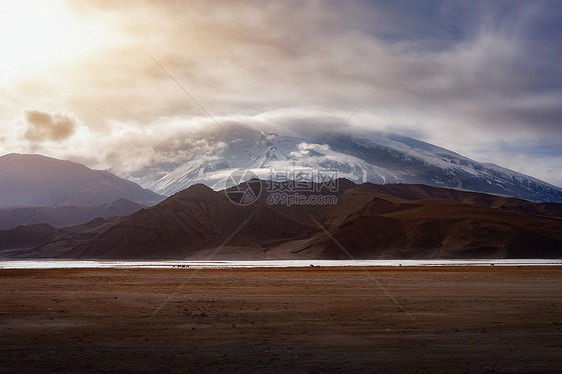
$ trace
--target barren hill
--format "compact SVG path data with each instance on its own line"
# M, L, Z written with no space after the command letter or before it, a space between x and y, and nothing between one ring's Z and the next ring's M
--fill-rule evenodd
M256 202L246 207L231 203L224 191L216 192L203 185L194 185L174 195L157 205L118 219L108 220L99 219L89 224L57 231L56 239L48 243L38 242L36 247L15 248L2 242L2 238L10 238L11 242L23 245L25 241L16 241L19 231L0 231L0 247L11 256L23 256L27 253L75 258L198 258L228 259L321 258L329 259L351 258L562 258L562 219L559 214L560 204L547 205L483 194L417 185L359 185L340 179L339 188L334 194L337 198L336 205L272 205L265 190ZM324 188L319 193L326 196L331 193Z

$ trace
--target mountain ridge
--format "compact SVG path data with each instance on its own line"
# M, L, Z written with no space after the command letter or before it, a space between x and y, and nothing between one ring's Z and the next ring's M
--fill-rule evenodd
M195 183L203 183L218 191L224 188L224 180L234 171L240 169L250 170L262 179L270 178L272 172L281 171L307 170L313 173L331 170L336 172L338 177L346 178L356 183L370 182L380 184L396 183L421 184L508 196L539 202L562 202L562 189L533 177L503 168L494 164L477 162L447 149L407 137L373 132L357 135L318 133L299 138L255 130L248 126L236 125L228 129L229 137L225 140L224 134L206 133L196 140L184 140L185 146L164 144L155 149L182 151L181 161L156 181L146 182L145 186L161 194L170 195ZM205 144L199 149L192 144Z
M12 153L0 157L0 207L45 206L91 206L111 203L121 199L129 200L141 205L149 206L160 202L163 197L130 181L116 176L107 171L95 170L89 168L82 164L35 154L22 154Z
M36 236L32 227L25 226L10 230L0 230L0 256L17 257L31 256L68 258L159 259L163 258L224 259L296 259L390 258L562 258L562 204L555 204L545 210L544 205L518 200L507 204L503 197L417 185L390 185L358 184L338 179L337 202L333 205L273 205L267 201L270 194L265 188L268 182L261 181L264 191L252 205L243 206L232 203L225 191L217 192L203 185L196 185L175 194L156 206L120 218L95 220L85 225L49 231L42 226ZM330 195L329 189L315 185L314 194ZM20 238L24 235L38 238L35 244ZM55 238L45 244L45 236ZM29 248L14 248L25 243ZM286 182L289 188L295 182Z
M114 202L100 205L90 206L33 206L0 208L0 229L8 229L23 225L27 225L45 223L57 228L79 225L90 221L96 218L105 218L128 215L144 208L144 206L125 199L120 199Z

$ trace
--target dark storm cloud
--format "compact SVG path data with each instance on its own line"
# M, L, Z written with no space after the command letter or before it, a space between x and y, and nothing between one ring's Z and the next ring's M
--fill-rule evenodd
M562 56L559 45L561 6L548 1L366 1L285 1L281 2L243 1L192 1L184 2L127 1L123 2L94 1L71 4L82 14L105 14L127 41L67 72L74 81L82 82L80 91L67 99L94 125L103 124L98 118L100 111L110 118L142 124L158 117L197 116L205 114L145 52L149 53L213 115L257 114L286 108L332 112L351 112L375 89L380 89L361 111L365 112L403 114L403 122L420 121L426 124L437 122L440 116L451 120L447 126L468 125L476 132L487 130L489 122L513 118L507 123L496 123L497 128L513 126L538 131L527 119L537 112L532 108L524 115L515 114L504 100L519 102L530 96L539 95L547 101L560 97L562 81L558 62ZM541 122L558 120L553 114L542 116ZM473 122L467 119L474 113L478 114Z

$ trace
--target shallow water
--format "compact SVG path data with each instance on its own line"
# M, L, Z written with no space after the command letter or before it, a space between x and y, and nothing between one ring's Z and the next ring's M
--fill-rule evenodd
M19 260L0 260L0 269L40 269L81 268L189 268L202 269L225 268L249 268L266 267L266 268L342 266L362 267L375 266L562 266L562 259L493 259L455 260L440 259L434 260L314 260L268 260L232 261L154 260L150 261L96 260L59 260L45 259Z

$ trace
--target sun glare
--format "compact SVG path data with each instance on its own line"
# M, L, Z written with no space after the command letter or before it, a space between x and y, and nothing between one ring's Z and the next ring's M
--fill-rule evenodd
M64 2L59 0L14 0L12 1L0 1L0 81L39 71L56 63L70 60L96 48L102 43L106 34L103 26L87 20L77 19L66 7Z

